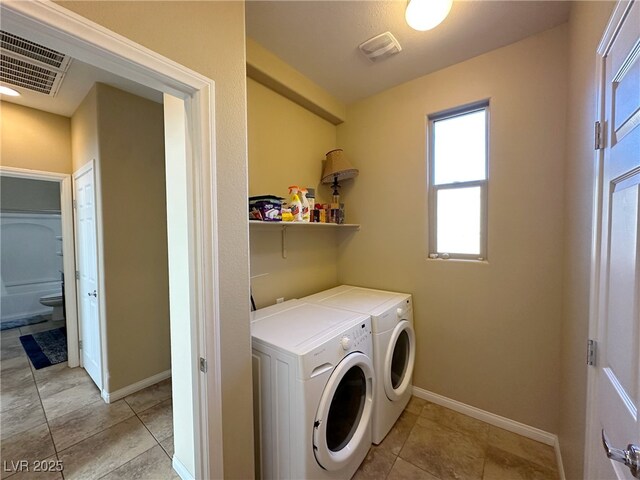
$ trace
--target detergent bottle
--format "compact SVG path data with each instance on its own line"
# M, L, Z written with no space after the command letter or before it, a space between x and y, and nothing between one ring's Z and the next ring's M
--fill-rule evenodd
M308 190L303 187L299 189L300 200L302 207L302 222L310 222L310 216L311 214L310 209L310 205L309 201L307 197Z
M291 211L292 216L294 222L299 222L303 221L302 214L302 204L300 198L298 194L299 190L298 186L293 185L289 187L289 202L288 207Z

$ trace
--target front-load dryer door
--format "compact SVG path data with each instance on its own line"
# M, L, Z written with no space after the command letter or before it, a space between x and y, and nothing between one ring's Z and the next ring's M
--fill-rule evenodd
M364 442L371 444L371 438L367 434L372 412L373 386L373 366L370 358L359 351L348 355L339 363L330 376L322 394L314 424L313 448L316 459L321 467L327 470L339 470L349 463L359 446Z
M402 320L397 324L392 333L388 346L385 359L384 358L383 379L378 379L383 382L386 395L392 401L396 401L400 399L410 386L415 360L415 333L410 323L406 320Z

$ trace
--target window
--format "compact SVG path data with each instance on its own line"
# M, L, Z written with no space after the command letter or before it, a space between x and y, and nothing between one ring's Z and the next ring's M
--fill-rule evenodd
M430 234L429 247L430 258L451 258L485 260L487 249L487 190L488 168L488 130L489 108L488 101L482 102L429 116L429 199L430 211L429 230Z

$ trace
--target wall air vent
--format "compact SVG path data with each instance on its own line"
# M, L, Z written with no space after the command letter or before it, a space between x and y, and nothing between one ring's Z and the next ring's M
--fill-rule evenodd
M378 62L389 57L401 52L402 48L396 38L389 32L385 32L370 39L359 45L359 48L370 61L374 62Z
M70 57L64 54L4 31L0 31L0 82L51 96L55 96L68 69L71 61Z

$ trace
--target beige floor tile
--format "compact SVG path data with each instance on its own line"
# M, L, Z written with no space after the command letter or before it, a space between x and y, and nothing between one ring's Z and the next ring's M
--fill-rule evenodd
M132 417L77 444L58 453L59 459L64 463L64 477L68 480L79 479L88 480L100 478L110 472L120 467L157 444L155 440L143 425L137 417Z
M59 466L57 458L55 455L46 459L40 463L35 463L30 465L28 470L26 469L15 474L10 477L11 480L60 480L64 478L58 470Z
M61 320L59 321L49 321L42 323L20 327L21 335L26 335L50 330L63 327L67 324L65 320Z
M35 384L27 379L22 383L6 389L3 384L0 394L0 412L4 413L5 412L20 407L26 408L29 406L39 403L40 400L38 394Z
M97 401L101 400L100 392L94 383L90 380L77 385L49 396L45 397L41 395L42 402L46 417L50 421L86 406Z
M558 475L556 470L549 469L521 457L493 447L488 447L482 480L558 480Z
M113 426L133 416L135 414L123 399L108 405L101 399L67 414L51 419L49 424L55 445L58 451L63 450L95 434Z
M435 422L452 429L477 436L484 441L488 438L489 424L455 411L427 401L418 420L418 425L425 419Z
M36 460L43 460L55 454L54 446L46 423L26 431L15 435L2 440L0 449L3 465L10 469L20 460L26 461L31 463ZM2 479L11 475L2 469Z
M4 361L3 364L8 363L12 363L15 367L7 368L1 372L0 379L0 384L3 390L8 390L19 387L20 388L24 388L35 385L32 372L29 366L28 360L22 361L26 359L16 358L8 361Z
M405 410L401 415L385 438L381 443L380 446L388 450L397 456L402 448L418 418L418 416Z
M518 456L535 463L543 467L557 470L557 463L554 448L536 441L490 425L488 441L489 445Z
M173 435L160 442L161 445L164 450L169 457L169 458L173 458L174 452L174 439Z
M24 356L12 358L8 360L0 362L0 370L2 374L0 377L0 382L4 378L5 374L9 374L16 371L21 370L27 370L31 371L30 363L26 354Z
M353 480L383 480L386 478L394 463L396 456L386 449L380 447L372 446L365 459L360 466L353 478Z
M11 329L0 331L0 342L10 338L18 338L20 335L20 329L18 328L14 328L12 329Z
M93 383L89 376L83 368L68 368L67 363L63 362L64 363L55 365L34 371L34 377L39 391L42 398L47 398L56 394L70 389L76 386L80 385Z
M408 462L399 457L398 456L386 480L439 480L438 478Z
M416 424L412 430L400 454L401 458L444 480L456 479L481 480L486 444L477 437L453 430L423 418L421 424Z
M40 401L34 403L12 409L0 414L0 437L3 441L6 438L31 429L46 423L44 414Z
M133 394L125 397L125 401L129 404L136 413L138 413L148 409L170 398L172 394L171 389L171 379L167 379Z
M419 398L413 395L404 410L416 415L420 415L423 408L427 401L423 399Z
M131 480L165 480L180 479L172 467L172 462L160 446L157 445L138 456L124 465L118 468L101 479L104 480L120 480L124 479Z
M160 442L173 435L173 413L172 400L168 399L159 404L144 411L138 414L138 416L143 423L149 430L159 443Z

